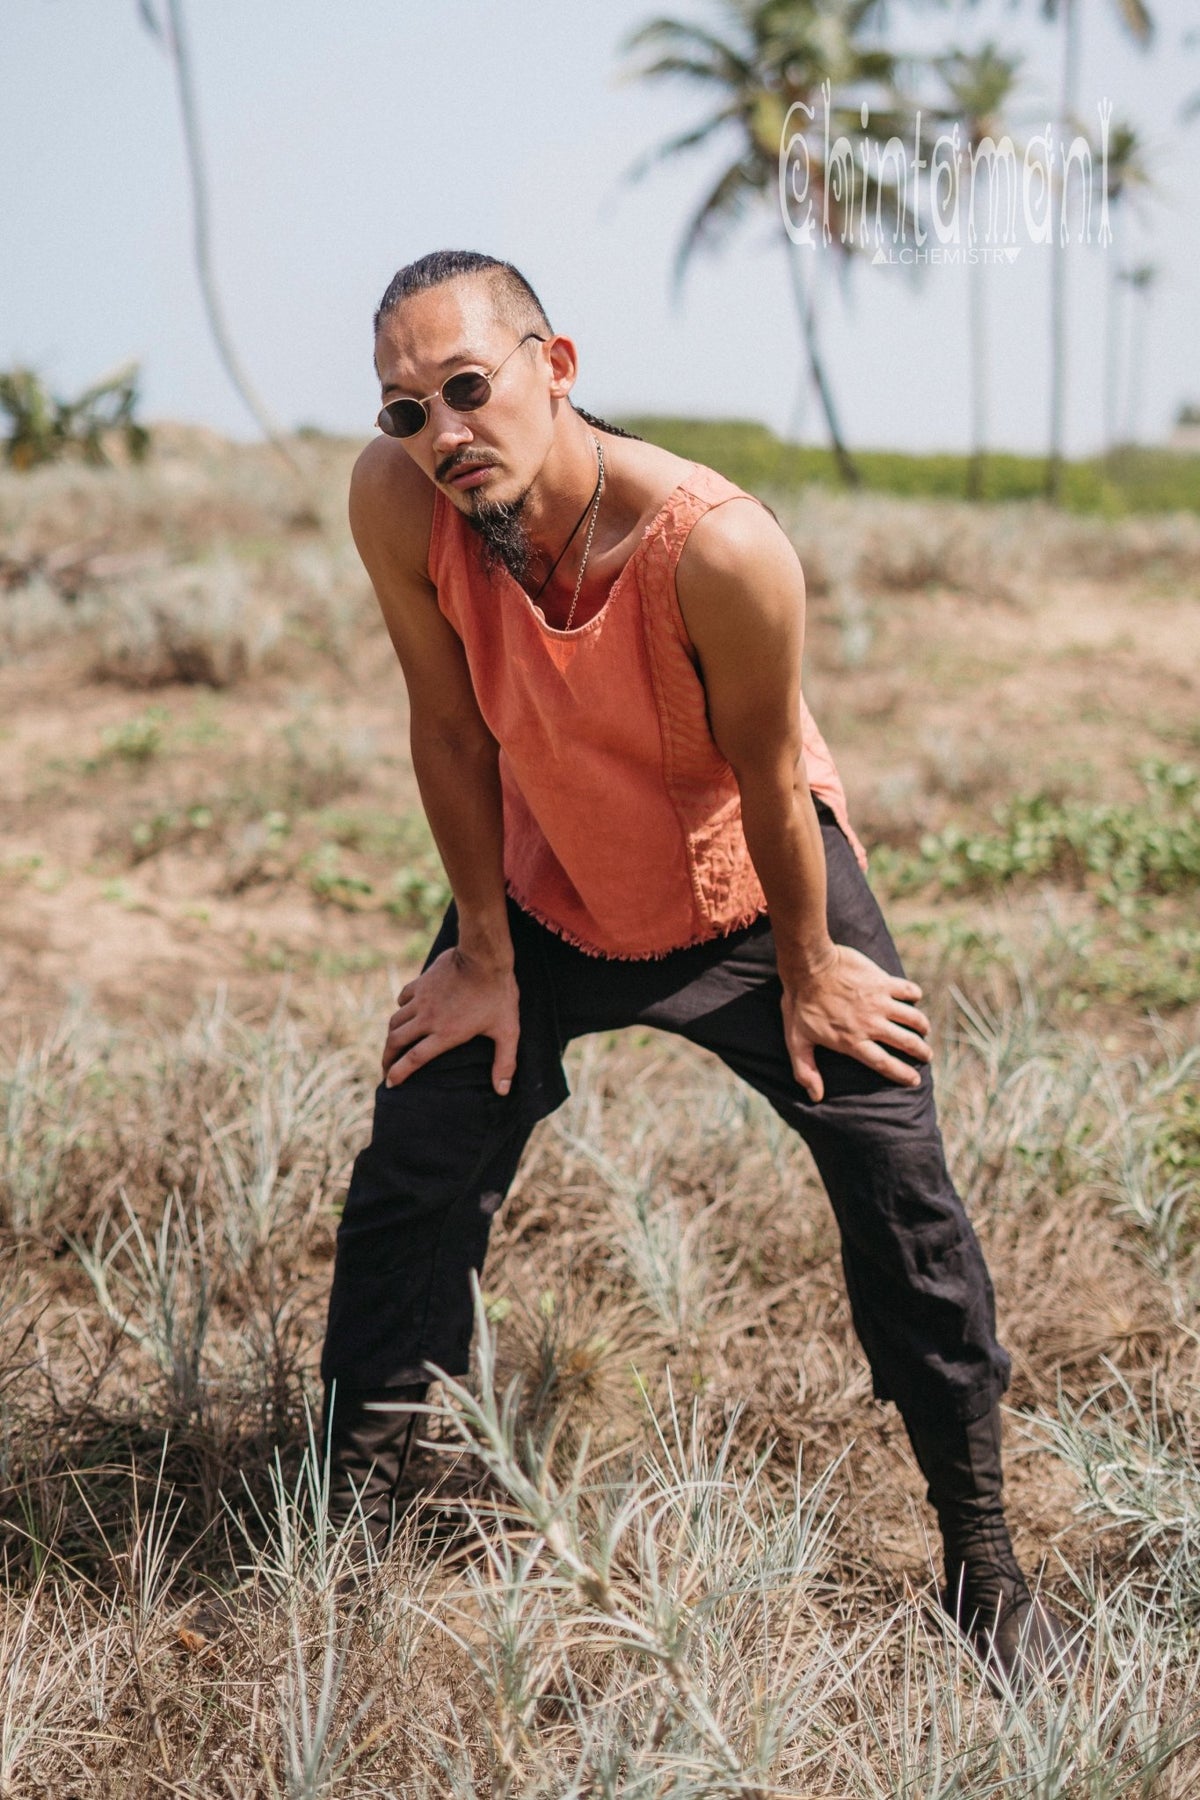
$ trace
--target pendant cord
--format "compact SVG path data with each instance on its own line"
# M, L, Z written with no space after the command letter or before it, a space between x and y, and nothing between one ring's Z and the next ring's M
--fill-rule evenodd
M598 474L591 515L582 558L567 618L563 630L570 631L589 558L597 520L600 501L604 485L605 476L602 443L594 439L598 460Z
M535 603L539 600L593 506L597 508L604 480L603 453L599 441L593 438L598 458L598 472L596 485L591 496L582 511L566 541L531 600ZM578 583L570 613L572 618L578 594ZM586 565L587 553L585 549L581 572ZM587 549L590 548L591 534L589 530Z

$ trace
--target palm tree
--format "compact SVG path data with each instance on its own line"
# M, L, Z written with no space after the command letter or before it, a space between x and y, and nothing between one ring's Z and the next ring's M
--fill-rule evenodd
M1130 273L1119 264L1119 233L1124 222L1126 200L1151 190L1153 186L1145 158L1145 146L1136 129L1126 121L1114 120L1109 128L1106 164L1106 193L1112 225L1111 269L1106 298L1106 311L1103 433L1105 454L1110 455L1115 443L1120 376L1120 290Z
M634 60L628 74L646 80L681 79L703 89L716 104L696 125L664 142L637 163L630 174L637 179L663 160L692 151L720 137L732 140L734 153L687 221L674 261L678 284L697 251L719 249L740 222L771 207L785 252L810 373L821 401L837 466L846 482L857 485L861 476L846 446L818 337L815 297L809 272L816 255L806 256L783 226L778 197L781 137L789 121L807 117L810 129L803 133L813 210L829 222L830 242L845 267L856 244L855 215L885 204L907 218L908 200L874 173L848 183L845 159L825 165L824 112L827 108L831 145L842 135L881 144L903 131L908 114L897 88L898 59L891 51L862 42L880 0L721 0L722 30L663 16L649 21L628 37L623 49ZM867 90L883 97L867 128L860 109Z
M206 316L218 356L231 382L259 428L284 459L296 470L298 466L282 439L280 429L252 383L235 348L216 280L212 251L207 176L202 144L189 45L185 28L182 0L162 0L162 15L156 11L155 0L137 0L141 22L167 53L174 68L192 200L194 258Z
M998 142L1005 134L1004 112L1014 92L1023 57L1005 57L991 41L972 53L955 48L932 59L945 87L949 104L938 110L938 119L961 122L965 139L963 160L970 163L972 181L979 164L979 152L987 140ZM986 267L978 261L968 269L969 333L971 372L971 452L967 471L966 490L968 498L979 499L983 494L986 429Z
M1057 499L1061 490L1066 383L1066 247L1055 232L1051 268L1051 376L1050 437L1045 486L1047 498ZM1081 0L1042 0L1042 14L1048 21L1062 20L1063 54L1059 110L1060 129L1064 143L1075 122L1079 64ZM1154 20L1144 0L1113 0L1122 26L1141 48L1147 47L1154 33Z

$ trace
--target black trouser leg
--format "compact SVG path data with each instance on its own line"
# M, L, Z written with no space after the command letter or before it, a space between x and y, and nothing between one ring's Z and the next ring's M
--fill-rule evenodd
M491 1089L492 1043L479 1038L436 1059L398 1087L378 1090L372 1140L356 1160L339 1230L322 1367L323 1379L362 1389L405 1385L427 1377L429 1363L457 1376L467 1371L473 1319L469 1274L482 1272L492 1218L507 1190L532 1126Z
M784 1037L773 939L766 921L731 943L721 965L644 1013L647 1022L664 1024L713 1051L765 1097L810 1148L837 1218L852 1318L870 1364L876 1397L896 1401L927 1482L945 1542L947 1585L943 1601L991 1666L1015 1681L1066 1664L1061 1621L1033 1598L1013 1552L1003 1507L999 1396L1008 1385L1011 1362L996 1340L993 1290L983 1253L947 1170L928 1067L921 1065L919 1086L907 1088L872 1072L854 1059L817 1049L826 1095L815 1104L794 1080ZM839 828L824 819L830 932L836 942L853 946L896 975L904 972L881 914Z
M425 1401L427 1383L363 1391L336 1382L326 1387L322 1420L322 1448L327 1459L329 1523L338 1531L352 1518L361 1518L378 1554L384 1553L395 1529L398 1493L421 1415L412 1409Z
M947 1169L928 1066L920 1065L920 1085L904 1088L849 1057L817 1049L826 1095L815 1104L794 1079L784 1037L774 942L767 920L732 942L719 968L705 973L689 990L647 1010L645 1022L665 1024L709 1049L758 1091L809 1145L839 1225L843 1264L854 1325L870 1364L877 1397L894 1400L904 1414L968 1419L988 1412L1009 1382L1010 1360L996 1340L993 1289L983 1254ZM825 821L829 929L835 941L859 949L893 974L904 973L886 925L846 840L836 825Z
M482 1272L492 1217L506 1192L530 1129L519 1103L497 1096L491 1086L493 1047L489 1039L477 1039L435 1060L398 1087L379 1087L371 1142L356 1159L339 1231L322 1366L325 1389L323 1437L327 1458L329 1520L336 1530L360 1514L377 1552L383 1553L394 1532L398 1494L420 1415L410 1409L425 1398L431 1365L457 1377L467 1371L473 1319L470 1276Z
M482 1273L491 1222L510 1184L531 1130L566 1094L551 998L542 971L538 937L515 909L511 910L517 977L521 995L521 1031L516 1075L509 1095L499 1096L492 1086L493 1043L481 1036L440 1055L397 1086L377 1088L371 1141L356 1159L339 1229L321 1372L324 1380L357 1391L396 1388L428 1380L430 1364L456 1376L467 1373L473 1318L469 1276ZM457 919L451 907L428 960L456 941Z
M1001 1412L998 1405L970 1422L913 1414L906 1419L906 1427L916 1460L927 1482L927 1499L937 1516L945 1548L947 1593L952 1595L958 1584L962 1567L986 1548L994 1549L999 1556L1011 1556L1011 1545L1004 1516Z

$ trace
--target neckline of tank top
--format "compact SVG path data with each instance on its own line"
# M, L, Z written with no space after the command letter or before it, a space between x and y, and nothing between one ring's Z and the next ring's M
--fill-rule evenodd
M673 500L687 485L701 464L692 460L685 473L664 498L657 510L647 523L640 538L611 584L603 605L596 613L569 631L550 625L539 607L535 604L511 572L501 566L499 573L524 603L538 627L554 638L568 640L577 638L598 626L609 610L618 589L635 563L642 554L654 531Z

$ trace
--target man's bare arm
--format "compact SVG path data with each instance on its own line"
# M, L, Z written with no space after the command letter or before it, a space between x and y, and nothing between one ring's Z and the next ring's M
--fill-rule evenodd
M916 1007L920 988L885 971L859 951L834 943L827 932L824 848L806 777L801 746L800 691L805 595L802 568L785 536L763 510L750 502L729 502L702 519L690 535L677 571L677 589L683 618L699 660L713 737L739 780L745 837L768 902L783 990L784 1027L797 1080L815 1101L823 1097L823 1083L813 1055L816 1044L848 1054L900 1084L914 1085L920 1076L892 1051L929 1061L928 1022Z
M517 996L503 876L503 827L497 744L479 713L462 644L439 609L426 564L433 492L427 479L397 447L377 440L360 457L352 475L349 511L354 540L371 579L404 675L409 696L412 757L422 801L458 907L459 944L400 992L383 1054L385 1078L393 1086L438 1054L476 1035L491 1036L496 1048L492 1080L500 1093L508 1090L515 1067L517 1040Z

